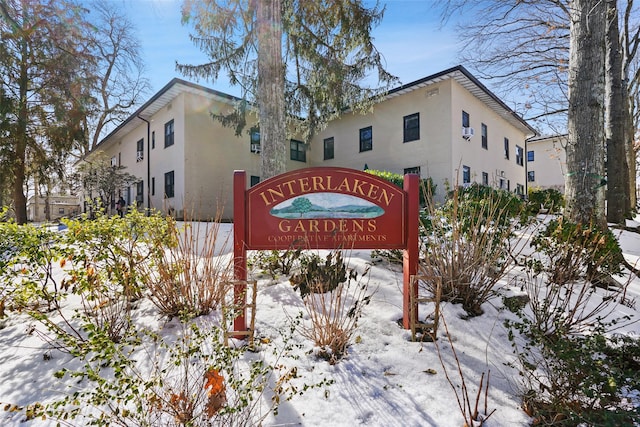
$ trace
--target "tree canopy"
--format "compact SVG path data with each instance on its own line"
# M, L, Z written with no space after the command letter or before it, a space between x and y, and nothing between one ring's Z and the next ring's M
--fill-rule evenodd
M385 92L397 79L385 70L382 56L375 47L371 35L372 28L380 23L384 10L377 5L368 9L360 0L329 1L279 0L222 0L207 2L186 0L183 9L183 21L194 29L190 39L211 59L207 63L198 65L178 64L177 69L189 78L217 80L224 70L231 84L242 89L242 101L238 102L234 113L215 117L224 124L236 127L236 134L241 134L246 125L249 106L260 110L260 128L262 140L263 178L283 171L284 164L276 165L280 170L265 170L265 160L273 152L269 147L287 147L286 137L297 134L307 143L329 121L337 117L347 109L357 113L369 111L376 96ZM286 126L281 118L270 116L261 112L274 104L264 90L281 91L284 99ZM271 120L281 120L277 127L286 127L284 135L268 132ZM260 50L273 54L260 60Z

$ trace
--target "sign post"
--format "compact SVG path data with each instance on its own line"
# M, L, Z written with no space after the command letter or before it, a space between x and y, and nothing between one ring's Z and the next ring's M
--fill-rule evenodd
M403 327L409 330L411 294L417 295L417 288L412 289L411 276L417 274L418 254L419 176L407 173L404 178L404 188L400 188L390 182L371 174L358 170L334 167L318 167L291 171L268 179L250 188L246 189L246 172L234 171L234 272L235 276L234 299L236 306L246 307L246 283L247 277L246 250L285 250L293 248L326 249L403 249ZM246 331L245 308L234 319L235 331Z

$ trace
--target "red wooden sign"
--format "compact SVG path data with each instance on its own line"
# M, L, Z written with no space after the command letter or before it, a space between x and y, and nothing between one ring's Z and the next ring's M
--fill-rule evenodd
M417 289L410 289L410 277L417 273L418 229L418 175L405 175L404 190L372 174L352 169L332 167L317 167L288 172L264 181L246 190L246 172L237 170L234 174L234 264L236 283L240 284L247 279L246 262L246 251L253 249L284 249L297 248L320 249L404 249L404 316L403 323L405 328L409 328L409 303L410 292L417 293ZM244 313L235 318L234 327L236 331L246 331L246 325ZM243 306L245 289L236 284L235 303Z
M256 185L246 192L247 214L247 227L246 244L249 249L287 249L294 246L312 249L350 248L367 249L373 248L388 249L402 249L406 247L406 193L394 184L370 174L351 169L328 167L297 170L283 174Z

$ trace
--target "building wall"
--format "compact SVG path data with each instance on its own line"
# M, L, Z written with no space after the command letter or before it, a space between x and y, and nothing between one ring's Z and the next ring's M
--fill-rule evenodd
M449 175L451 152L450 146L447 142L451 140L451 128L442 124L451 122L450 107L450 84L448 80L391 98L374 106L372 113L366 115L348 114L328 125L326 129L313 138L311 145L312 166L340 166L362 170L366 167L375 170L382 170L402 174L409 168L420 168L421 176L444 177ZM404 116L419 113L420 127L419 139L403 143ZM360 152L360 129L372 126L372 150ZM334 137L334 159L324 160L324 139ZM438 192L442 189L438 181Z
M436 185L436 200L443 200L446 193L454 184L463 185L463 166L470 169L469 182L483 183L483 171L490 185L516 191L518 184L524 192L526 181L526 148L524 131L505 120L451 77L417 85L412 85L391 94L365 115L348 114L328 124L327 128L314 137L306 152L306 162L291 160L288 147L287 170L316 166L342 166L361 170L368 168L402 174L409 170L418 170L423 178L431 177ZM98 151L102 150L143 182L140 207L147 207L147 189L151 190L151 207L182 218L212 219L220 215L226 220L233 219L233 171L246 170L248 185L259 179L260 155L251 151L250 130L255 120L249 122L241 136L236 136L233 128L226 128L211 118L211 113L223 114L231 112L233 100L220 93L182 82L158 93L141 111L155 112L149 119L149 125L134 115L100 145ZM419 118L419 136L416 140L404 141L404 118L417 114ZM372 130L372 149L360 151L360 130L370 126ZM471 138L462 138L462 111L467 111L475 135ZM172 171L175 181L173 197L165 197L165 175ZM121 192L129 205L136 200L139 185L135 184ZM165 148L165 125L172 120L174 129L174 144ZM324 159L324 141L327 137L334 139L334 158ZM486 149L482 147L481 123L488 125L488 144ZM523 165L516 163L516 146L522 147ZM504 138L510 139L509 160L504 156ZM152 139L151 150L147 140L147 126ZM141 154L137 153L139 140L143 140Z
M80 213L80 206L78 196L69 196L53 195L48 198L31 196L27 202L27 213L29 221L40 222L47 220L47 209L49 209L49 220L55 221L61 218L68 218L76 215Z
M514 192L520 184L523 195L526 182L524 159L521 166L516 160L516 147L520 147L524 155L526 148L525 140L526 135L499 116L455 81L451 80L452 86L452 111L451 130L453 137L451 142L452 150L452 163L451 173L449 177L450 183L463 184L463 166L470 167L471 182L483 183L483 172L488 175L488 184L493 187L507 189ZM474 136L468 139L462 137L462 111L469 113L470 126L474 131ZM486 150L482 145L482 123L487 126L487 139ZM505 153L505 138L509 139L509 151L508 160Z
M451 78L395 97L375 105L372 113L364 116L351 114L329 124L327 128L313 139L311 147L313 165L342 166L361 170L365 167L402 174L409 168L419 168L422 178L431 177L436 185L436 200L443 200L446 193L453 185L463 185L463 166L470 167L470 181L482 183L482 172L487 172L489 185L499 188L501 177L504 187L514 192L519 184L523 193L525 186L525 158L520 166L516 161L516 146L521 147L523 157L526 149L525 140L526 135L503 119ZM404 117L419 112L420 124L420 139L403 143ZM373 147L371 151L359 152L359 129L372 125L373 137ZM475 135L468 140L462 137L462 110L468 113ZM323 140L334 137L335 157L330 160L323 160ZM481 123L487 124L488 134L487 149L482 148ZM508 138L510 154L507 160L504 154L504 138Z
M544 189L551 188L556 189L564 193L566 168L566 155L564 147L566 143L566 136L553 136L555 137L536 138L528 141L528 151L533 153L533 161L527 161L528 179L528 184L529 188L539 188ZM526 158L529 159L529 153Z

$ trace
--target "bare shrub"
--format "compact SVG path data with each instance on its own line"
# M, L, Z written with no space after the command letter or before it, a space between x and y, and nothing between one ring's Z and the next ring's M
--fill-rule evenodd
M464 420L464 427L481 427L491 416L497 410L494 409L489 412L488 407L488 398L490 375L490 371L487 372L486 381L484 371L481 376L475 397L471 394L456 351L444 317L440 319L445 329L448 344L454 357L457 372L459 379L459 384L457 384L449 373L440 350L440 346L437 341L434 341L439 359L447 380L455 394L459 410Z
M455 189L449 201L439 209L429 204L422 217L422 227L424 231L420 269L422 275L442 278L441 300L460 303L469 316L476 316L483 313L481 305L496 296L493 288L513 264L513 251L509 241L519 224L515 218L520 211L518 202L514 200L514 196L505 192L489 189L476 190L481 194L467 193L460 194L461 189ZM435 294L436 289L426 281L428 291Z
M349 269L345 264L339 251L333 251L328 255L326 264L311 263L305 264L316 268L316 270L304 270L299 277L304 277L304 286L306 290L303 300L306 311L311 321L311 327L301 327L302 335L312 340L318 348L317 354L332 364L337 363L346 353L347 348L353 337L364 308L370 301L371 296L368 292L368 269L364 271L360 277L354 269ZM335 280L341 277L341 281Z
M206 314L220 306L232 275L231 257L225 255L224 251L228 246L230 234L224 236L220 221L208 223L186 221L181 228L173 219L169 218L169 247L155 252L151 262L143 266L148 278L149 298L161 313L170 316L182 316L193 317Z

